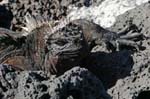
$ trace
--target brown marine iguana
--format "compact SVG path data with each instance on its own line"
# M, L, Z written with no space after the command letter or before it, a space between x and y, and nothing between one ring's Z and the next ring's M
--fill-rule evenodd
M137 33L130 33L130 36L129 34L123 35L126 31L128 28L124 29L122 32L118 33L107 30L95 23L84 19L80 19L69 22L67 24L65 23L64 27L59 28L59 27L55 28L55 30L51 30L53 29L51 25L48 21L41 17L36 16L36 17L28 15L27 17L26 15L26 27L23 28L27 31L26 32L20 33L13 32L13 31L2 28L0 28L0 64L5 63L13 65L13 66L22 70L28 69L31 70L43 70L49 73L53 74L57 74L59 75L63 73L74 66L77 66L82 59L88 56L93 45L96 45L101 43L102 42L109 43L111 44L119 50L119 45L123 44L126 45L132 46L139 50L139 45L131 39L141 36L143 34Z

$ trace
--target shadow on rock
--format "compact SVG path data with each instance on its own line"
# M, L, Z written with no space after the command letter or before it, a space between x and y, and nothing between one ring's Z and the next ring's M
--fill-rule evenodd
M132 54L131 51L124 50L122 51L112 53L96 52L91 54L91 57L88 57L88 59L86 59L86 63L84 63L85 67L86 65L88 69L93 73L102 81L104 85L107 89L114 85L118 79L123 78L130 75L130 72L134 63L132 58L131 55Z
M12 12L8 11L5 7L0 5L0 27L7 28L9 29L11 25L11 22L13 18Z

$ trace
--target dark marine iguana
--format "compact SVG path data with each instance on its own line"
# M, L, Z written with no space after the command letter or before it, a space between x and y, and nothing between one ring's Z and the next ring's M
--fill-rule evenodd
M27 17L26 15L26 27L24 27L25 32L21 33L17 33L3 28L0 28L0 64L5 63L13 65L16 68L23 70L27 69L32 70L43 70L51 74L58 74L58 75L63 73L74 66L77 66L82 59L88 56L93 45L97 45L103 42L112 44L118 51L119 49L119 45L125 45L132 46L139 50L139 45L131 39L136 38L142 35L143 34L137 33L132 33L124 35L126 31L129 28L126 28L121 32L118 33L107 30L95 23L84 19L80 19L74 20L70 22L64 22L65 25L60 28L59 27L59 26L53 29L51 24L45 19L41 17L28 15Z

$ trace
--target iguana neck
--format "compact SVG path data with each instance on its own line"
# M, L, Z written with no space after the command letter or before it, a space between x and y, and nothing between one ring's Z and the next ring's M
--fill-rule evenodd
M28 58L32 65L39 67L40 66L43 64L45 53L46 55L46 38L44 38L48 35L47 34L46 28L48 28L44 26L39 28L38 28L32 31L33 32L29 35L28 36L26 40L26 45L27 45L25 49L26 53L25 51L26 54L25 54L27 58Z

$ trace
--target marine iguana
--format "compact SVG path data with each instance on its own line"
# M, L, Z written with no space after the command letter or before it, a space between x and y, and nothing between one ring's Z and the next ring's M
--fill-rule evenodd
M42 17L27 15L26 18L26 27L23 27L26 31L22 33L17 33L0 27L0 64L5 63L10 64L16 68L23 70L27 69L32 70L43 70L48 73L52 74L56 74L59 75L63 73L67 70L72 68L73 67L78 65L82 59L88 56L93 45L97 45L103 42L112 44L118 51L119 49L119 45L123 45L122 44L135 47L139 51L139 47L137 43L132 40L133 39L142 35L141 33L126 33L126 31L129 27L125 28L123 31L118 33L110 31L93 22L84 19L80 19L74 20L70 22L68 21L64 21L65 25L60 28L56 26L53 31L52 25L47 20Z

